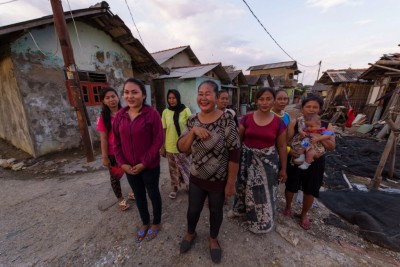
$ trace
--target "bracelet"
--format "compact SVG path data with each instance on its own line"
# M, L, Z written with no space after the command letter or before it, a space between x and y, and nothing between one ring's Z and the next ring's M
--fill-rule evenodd
M287 152L288 154L291 150L291 147L289 146L287 146Z

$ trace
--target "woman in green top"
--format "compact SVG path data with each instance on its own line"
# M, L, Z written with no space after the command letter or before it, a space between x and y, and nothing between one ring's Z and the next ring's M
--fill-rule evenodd
M167 96L168 108L163 111L162 116L162 123L165 133L165 142L161 152L162 155L168 159L172 190L169 195L170 199L175 199L179 187L180 187L184 184L186 189L188 188L190 171L190 157L184 153L180 153L177 148L177 141L182 132L191 113L190 109L181 103L181 97L179 91L172 89L168 91Z

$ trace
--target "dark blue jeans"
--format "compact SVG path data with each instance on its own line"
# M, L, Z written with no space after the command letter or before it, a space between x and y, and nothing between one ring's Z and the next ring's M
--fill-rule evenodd
M127 173L127 178L130 185L135 195L136 203L143 225L149 225L150 219L146 194L146 191L152 203L153 211L153 224L161 224L162 202L159 188L160 166L157 167L152 169L145 169L140 173L136 175L132 175Z

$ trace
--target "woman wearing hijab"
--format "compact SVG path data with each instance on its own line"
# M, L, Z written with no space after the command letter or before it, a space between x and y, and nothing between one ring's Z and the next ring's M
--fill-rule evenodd
M161 152L162 155L167 157L169 165L169 169L171 180L171 191L169 195L170 199L176 199L178 188L184 185L188 190L190 170L190 157L184 153L180 153L177 148L177 142L182 132L191 113L190 109L181 103L181 97L179 91L172 89L168 91L167 96L168 108L163 111L162 116L162 123L165 133L165 142Z

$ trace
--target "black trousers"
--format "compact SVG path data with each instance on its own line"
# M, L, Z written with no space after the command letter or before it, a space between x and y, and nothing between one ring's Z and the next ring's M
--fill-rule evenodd
M130 185L135 195L136 203L143 225L149 225L150 221L150 217L148 207L146 191L152 203L153 213L153 224L161 224L162 202L159 188L160 166L157 167L152 169L146 169L136 175L132 175L127 173L127 178Z
M189 204L187 213L188 229L188 234L194 234L194 233L202 211L206 197L208 197L208 201L210 213L210 237L214 239L217 238L223 219L223 208L225 197L224 191L220 192L211 192L203 189L191 182L190 181L189 188Z

